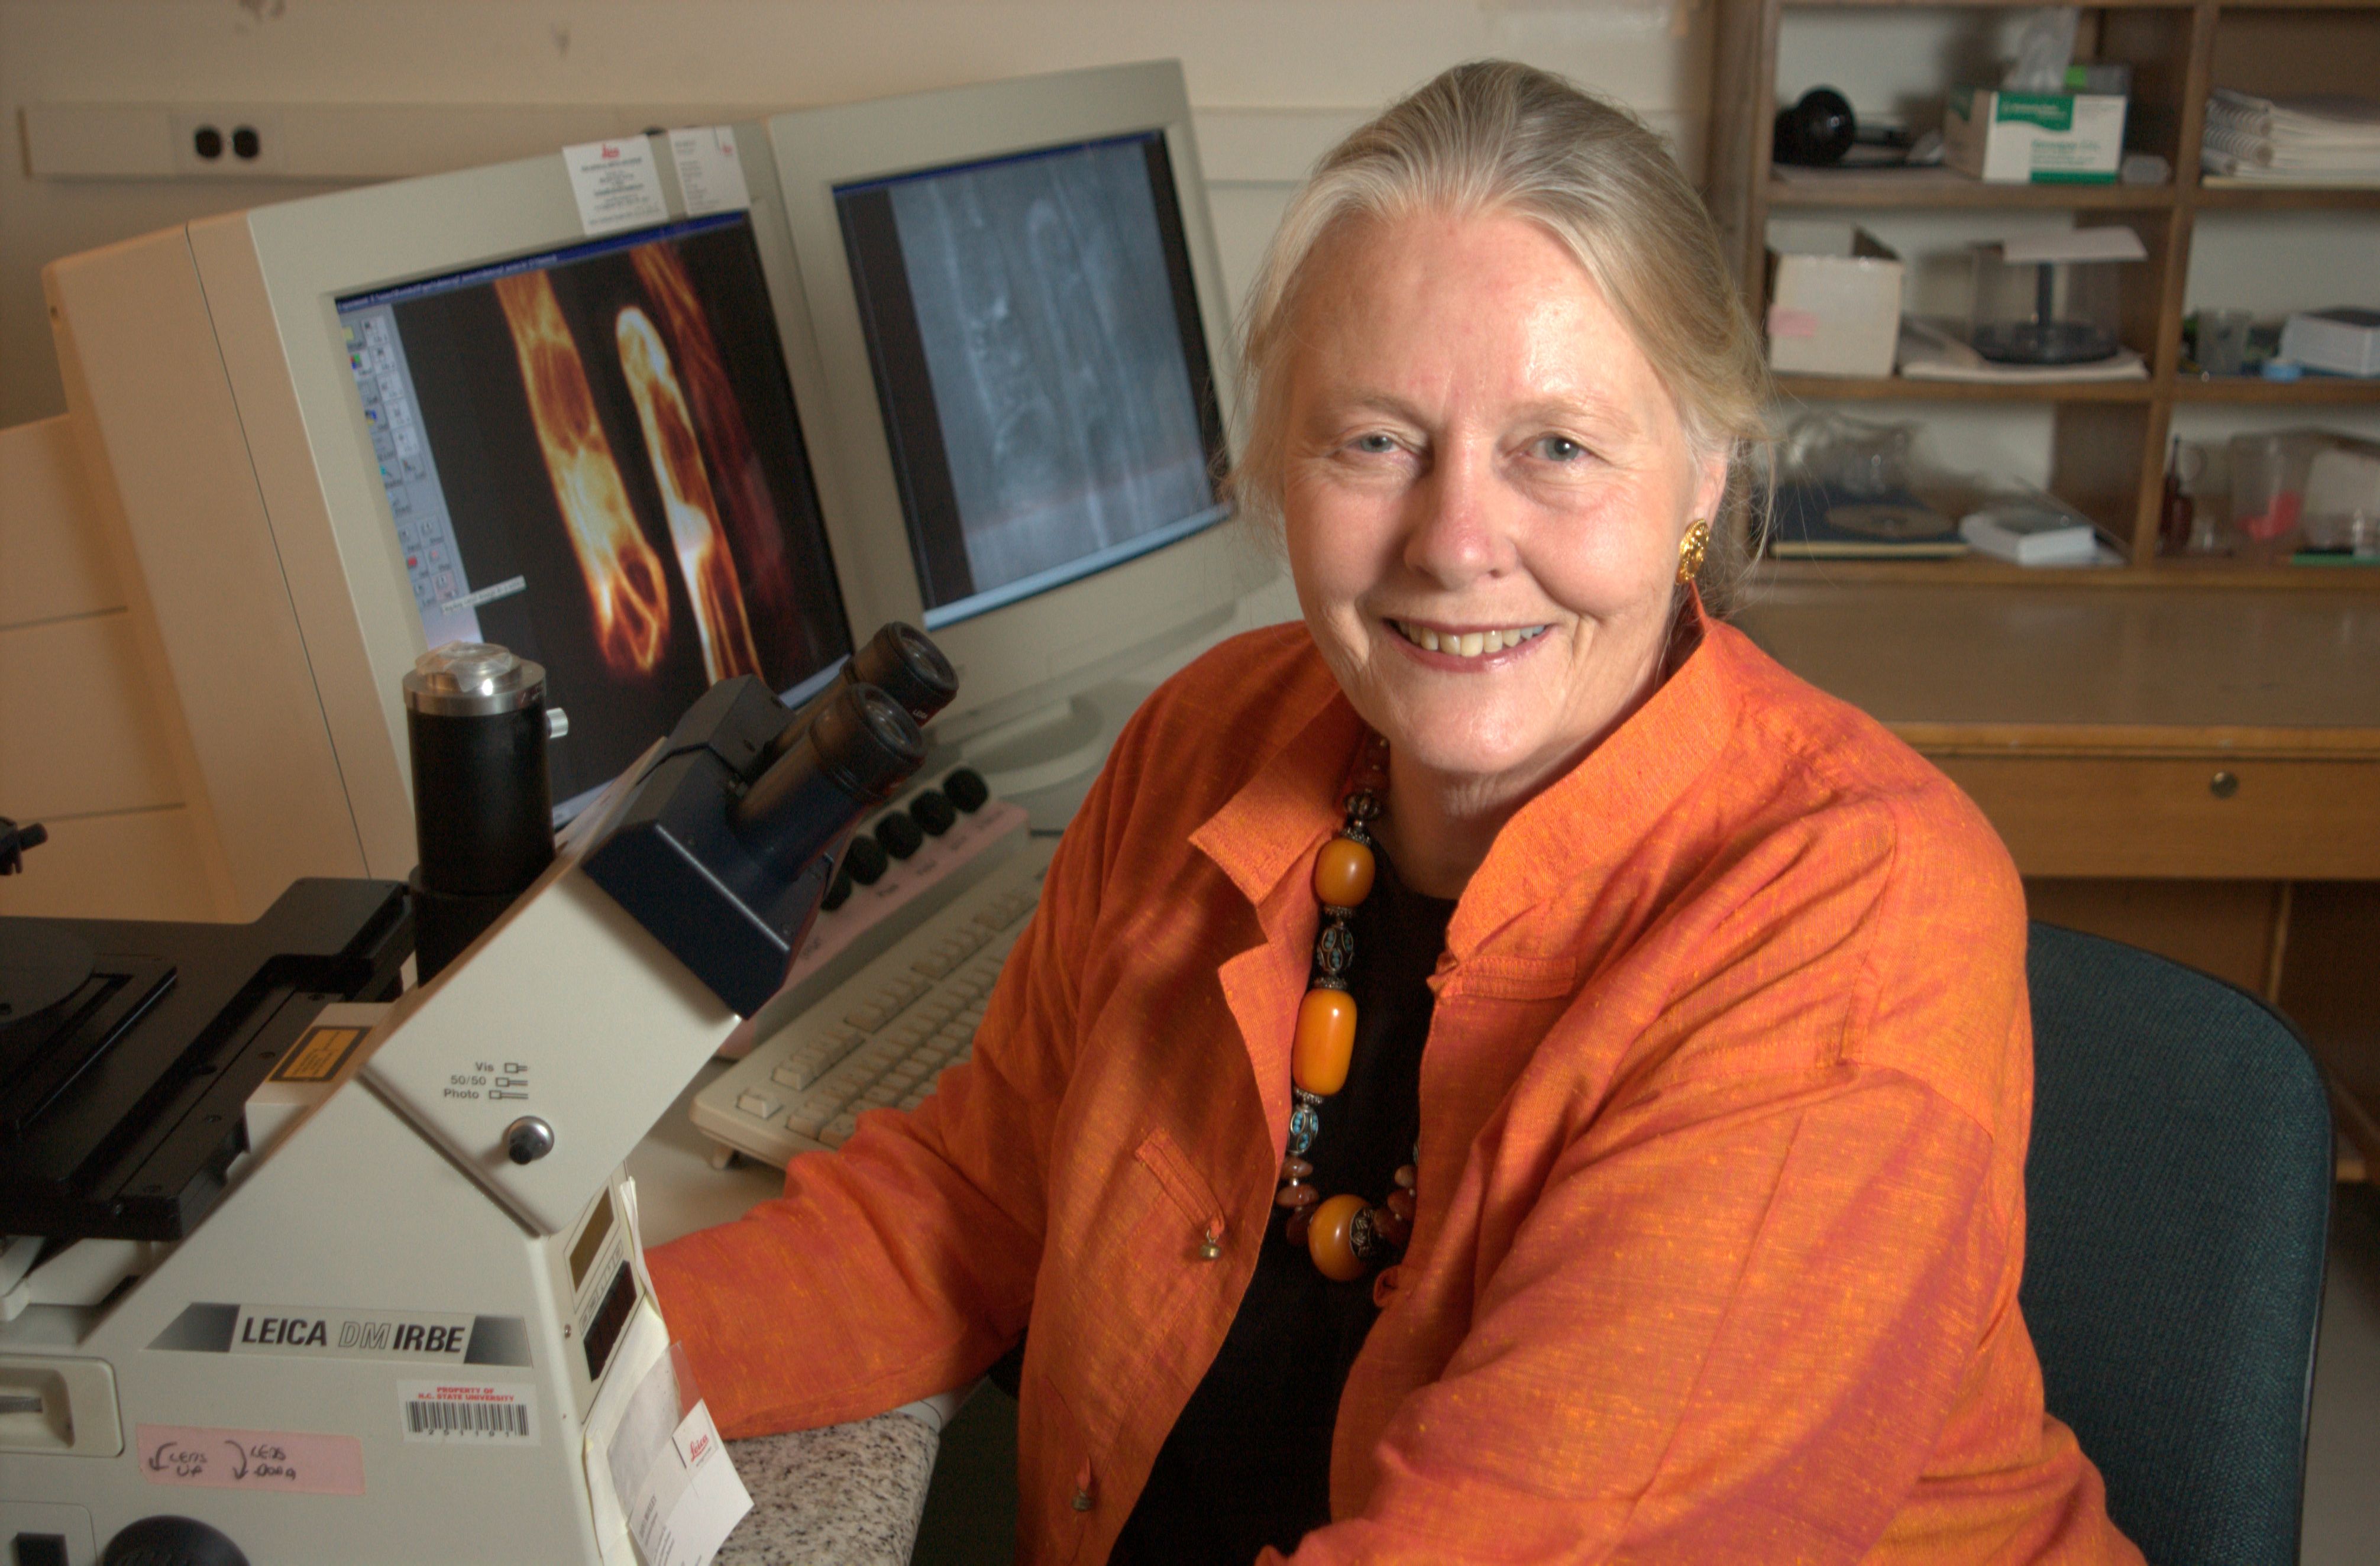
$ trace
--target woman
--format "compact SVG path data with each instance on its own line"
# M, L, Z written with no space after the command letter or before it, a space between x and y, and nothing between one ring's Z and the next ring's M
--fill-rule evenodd
M1949 783L1860 715L1802 686L1704 613L1695 577L1730 567L1735 459L1757 433L1765 382L1706 215L1655 140L1628 118L1528 68L1490 63L1451 70L1349 139L1293 203L1250 303L1244 359L1254 419L1236 489L1250 516L1281 527L1305 622L1228 642L1171 683L1136 716L1053 860L1039 913L1007 964L974 1053L913 1116L873 1115L838 1156L797 1160L783 1200L654 1253L661 1300L731 1435L844 1420L967 1382L1024 1336L1019 1437L1023 1551L1029 1560L2137 1560L2107 1521L2097 1475L2042 1405L2038 1368L2017 1308L2030 1079L2021 889L1991 830Z

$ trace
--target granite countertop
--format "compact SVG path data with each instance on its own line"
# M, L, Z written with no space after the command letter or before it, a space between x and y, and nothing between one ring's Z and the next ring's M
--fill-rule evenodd
M731 1442L726 1447L754 1504L714 1559L722 1566L905 1566L913 1548L939 1442L936 1426L913 1414L897 1410L864 1421Z

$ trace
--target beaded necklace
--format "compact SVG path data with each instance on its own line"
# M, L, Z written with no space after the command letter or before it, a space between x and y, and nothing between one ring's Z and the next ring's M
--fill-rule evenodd
M1318 1270L1335 1281L1353 1281L1402 1250L1410 1236L1415 1209L1415 1166L1410 1162L1394 1171L1394 1188L1378 1207L1352 1193L1323 1197L1309 1182L1315 1168L1305 1157L1321 1131L1321 1106L1345 1085L1356 1032L1355 1008L1347 979L1355 955L1350 919L1372 890L1378 868L1369 827L1383 814L1384 743L1375 738L1368 748L1366 768L1345 800L1343 826L1318 855L1311 880L1321 911L1307 990L1299 1006L1292 1054L1293 1107L1275 1205L1288 1213L1283 1235L1292 1244L1305 1244Z

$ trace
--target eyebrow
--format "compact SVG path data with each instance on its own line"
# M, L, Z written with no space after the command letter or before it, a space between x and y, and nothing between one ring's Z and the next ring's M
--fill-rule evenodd
M1635 432L1640 423L1624 403L1612 398L1590 393L1582 395L1548 398L1524 405L1514 410L1514 416L1524 421L1562 423L1575 419L1608 428L1615 426L1627 432Z
M1607 433L1636 434L1641 424L1621 401L1589 393L1578 395L1548 397L1521 405L1510 412L1510 420L1521 423L1584 423ZM1354 412L1376 412L1418 425L1427 422L1411 402L1386 391L1347 390L1340 393L1326 389L1312 399L1318 417L1333 421Z

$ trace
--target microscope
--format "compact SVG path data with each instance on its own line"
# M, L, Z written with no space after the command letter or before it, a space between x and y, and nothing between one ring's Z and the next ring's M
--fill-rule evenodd
M618 1566L637 1560L622 1502L587 1437L607 1390L667 1352L620 1165L735 1024L777 989L815 915L843 839L926 759L920 727L956 690L950 666L922 634L897 625L878 633L824 693L791 710L748 676L715 685L642 759L554 840L542 788L543 674L498 649L440 649L406 679L423 855L412 892L387 881L301 881L251 927L0 919L0 1556L22 1563L572 1561ZM424 973L414 989L394 993L419 919Z

